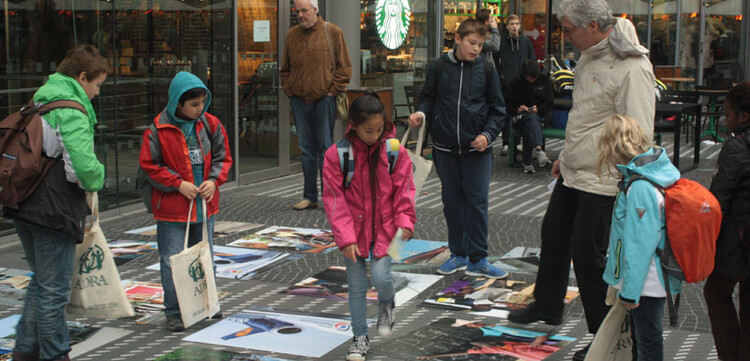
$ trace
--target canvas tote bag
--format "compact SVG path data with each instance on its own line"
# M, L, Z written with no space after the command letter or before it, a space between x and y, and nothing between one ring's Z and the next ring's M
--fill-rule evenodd
M413 178L415 189L415 201L420 194L424 184L433 166L433 162L424 158L421 156L423 147L426 127L426 123L424 120L419 129L417 143L414 153L406 147L410 132L411 127L407 127L401 142L409 156L412 162L413 168Z
M85 230L83 243L77 245L72 282L72 290L69 304L67 306L67 313L89 317L102 318L134 317L134 311L125 294L117 268L99 223L98 194L94 193L87 193L87 200L93 215L91 224Z
M203 319L211 317L220 311L219 306L213 266L212 256L208 240L206 210L206 200L201 198L203 213L202 241L193 246L188 248L188 242L190 223L187 221L185 234L183 251L170 257L173 280L183 323L186 328L198 322ZM189 220L195 202L191 201L188 214Z
M633 345L631 335L630 313L617 296L617 291L613 288L609 286L606 303L612 306L602 323L593 340L585 359L587 361L632 361L632 349Z

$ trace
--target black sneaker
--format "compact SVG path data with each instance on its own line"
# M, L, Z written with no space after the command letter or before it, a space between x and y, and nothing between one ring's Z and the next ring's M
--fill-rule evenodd
M536 303L531 303L525 308L511 311L508 317L508 321L520 324L529 324L538 321L542 321L549 325L560 325L562 322L562 316L550 316L539 311L536 306Z
M348 350L346 358L347 361L364 361L367 353L370 347L369 344L369 339L367 335L363 335L359 336L354 336L353 341Z
M575 361L584 361L588 352L590 347L590 343L582 349L574 353L572 360Z
M222 311L220 311L218 312L209 318L212 319L221 319L223 318L223 314Z
M167 317L167 329L173 332L185 331L185 328L181 318L181 315L177 314L178 315L172 315Z
M390 337L392 333L395 322L394 311L395 305L395 301L390 301L392 302L380 303L380 310L377 325L378 332L381 337Z

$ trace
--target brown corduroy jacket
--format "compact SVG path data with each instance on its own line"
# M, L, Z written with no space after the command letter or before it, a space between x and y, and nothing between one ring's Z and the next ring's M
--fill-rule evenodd
M316 23L311 29L304 29L298 25L291 28L287 34L280 74L282 89L288 97L297 97L307 103L312 103L322 98L328 94L334 95L345 91L351 76L351 63L342 30L333 23L328 23L334 45L335 61L332 59L331 52L326 38L324 21L319 15Z

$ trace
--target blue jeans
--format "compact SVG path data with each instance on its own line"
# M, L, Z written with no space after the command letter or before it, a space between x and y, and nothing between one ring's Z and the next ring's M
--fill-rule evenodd
M23 312L16 329L15 353L34 354L41 352L42 360L55 360L67 357L70 350L69 333L65 318L65 306L69 303L76 247L76 240L73 235L29 222L19 218L14 218L14 224L23 247L29 267L34 273L27 288Z
M632 330L632 337L634 341L634 359L641 361L659 361L663 360L663 352L662 319L666 298L644 297L640 297L640 302L638 307L630 311Z
M536 114L528 112L523 113L521 118L514 126L521 132L523 144L522 156L523 164L528 165L532 163L533 150L537 147L543 145L542 134L542 119Z
M291 106L300 148L302 153L301 158L304 180L303 198L317 204L318 196L317 180L319 173L322 180L323 157L325 152L333 143L333 132L335 120L335 96L326 96L309 105L296 97L290 97Z
M183 250L185 231L185 223L157 221L157 236L158 248L160 255L160 268L163 290L164 288L164 312L166 317L174 315L179 315L180 311L172 275L172 271L169 257L179 253ZM188 243L188 247L193 246L201 241L203 223L190 224ZM208 237L212 255L213 257L213 248L214 216L210 216L208 222L207 227Z
M367 335L367 313L366 294L369 287L366 264L366 260L361 257L357 257L357 263L345 258L349 291L348 301L351 315L353 334L357 336ZM378 293L378 299L379 303L389 303L393 301L395 293L391 273L391 259L388 255L379 259L371 257L371 264L370 275L372 283Z
M488 197L490 178L493 162L493 156L491 152L474 152L463 155L459 155L437 150L433 152L434 161L442 186L442 194L443 210L448 230L449 246L452 254L469 258L471 262L475 263L487 257L488 211Z

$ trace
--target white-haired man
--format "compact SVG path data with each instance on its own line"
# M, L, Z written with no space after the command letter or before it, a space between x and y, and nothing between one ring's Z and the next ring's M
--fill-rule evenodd
M607 286L603 278L611 219L618 181L611 177L598 177L595 170L597 152L595 148L601 126L615 114L624 114L635 118L648 134L652 136L655 111L654 78L651 64L647 56L648 50L640 45L633 25L627 19L613 18L606 0L563 0L560 5L562 30L565 36L581 53L575 72L574 100L566 130L565 146L558 160L553 163L552 175L558 178L543 221L541 236L542 240L540 263L534 295L536 301L526 309L510 313L509 320L518 323L541 321L551 324L561 324L570 263L572 258L589 332L595 334L608 311L605 301ZM575 354L573 360L584 360L588 346Z
M333 129L336 116L335 98L337 94L345 91L351 76L351 63L342 30L334 24L325 22L318 14L318 0L295 0L294 7L299 24L291 28L287 33L280 73L282 89L290 99L291 106L300 148L302 152L301 160L304 177L303 199L292 206L296 211L317 207L318 194L317 181L319 171L322 175L323 154L333 143Z

